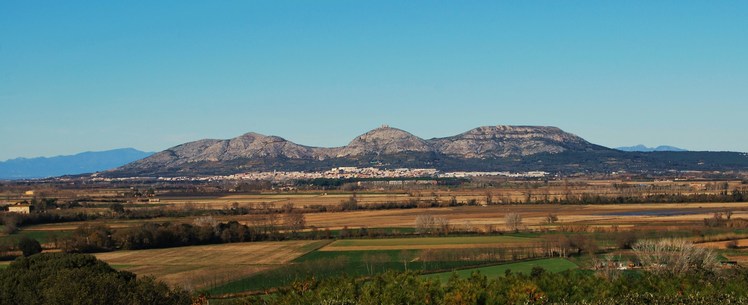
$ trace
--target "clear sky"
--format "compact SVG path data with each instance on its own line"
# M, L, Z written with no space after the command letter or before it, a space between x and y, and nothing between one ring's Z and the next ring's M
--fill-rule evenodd
M748 1L325 1L48 1L0 0L0 158L46 156L125 147L156 151L201 138L231 138L250 131L280 136L300 144L319 146L341 146L356 136L385 123L424 138L454 135L481 125L551 125L572 132L594 143L611 147L638 144L654 145L667 144L694 150L748 150Z

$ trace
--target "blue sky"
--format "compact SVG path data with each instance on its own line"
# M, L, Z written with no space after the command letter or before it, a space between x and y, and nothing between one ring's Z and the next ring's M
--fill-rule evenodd
M454 135L481 125L552 125L606 146L669 144L695 150L748 151L745 119L748 114L748 1L205 1L11 1L0 1L0 160L17 157L46 156L125 147L156 151L200 138L230 138L250 131L281 136L298 143L317 146L341 146L356 136L384 123L426 138Z

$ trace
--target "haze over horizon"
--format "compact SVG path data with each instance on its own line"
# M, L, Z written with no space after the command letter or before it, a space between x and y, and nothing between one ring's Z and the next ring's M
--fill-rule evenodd
M299 144L326 147L342 146L359 135L385 123L423 138L452 136L483 125L527 125L554 126L606 147L671 145L692 150L748 152L744 123L748 102L748 3L741 1L706 2L690 1L632 1L616 3L578 2L367 2L327 1L324 5L308 2L221 2L222 6L197 1L104 3L74 1L0 2L0 101L3 117L0 121L0 161L20 157L54 156L129 147L145 151L159 151L186 142L207 138L227 139L249 132L280 136Z

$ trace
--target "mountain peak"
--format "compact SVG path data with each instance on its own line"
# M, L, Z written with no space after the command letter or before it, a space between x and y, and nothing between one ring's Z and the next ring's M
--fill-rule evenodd
M401 129L395 128L388 125L383 125L379 127L371 130L361 135L352 141L352 142L360 138L397 138L416 137L416 136L408 132Z
M267 137L266 135L255 132L248 132L246 133L241 135L235 138L262 138Z
M379 127L363 134L354 139L337 154L338 157L351 156L370 154L392 154L409 151L422 152L428 152L433 150L426 141L406 131L388 126L389 125L383 125Z
M536 126L520 126L497 125L493 126L483 126L475 128L456 136L438 139L434 139L436 148L444 154L469 158L502 158L512 156L526 156L541 153L560 153L568 150L579 151L589 151L603 148L592 144L577 136L566 132L556 127Z

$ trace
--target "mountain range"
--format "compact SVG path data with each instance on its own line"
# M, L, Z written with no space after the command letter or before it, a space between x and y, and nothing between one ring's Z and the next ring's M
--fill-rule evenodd
M95 152L85 152L73 155L49 157L25 158L17 158L8 160L0 163L0 179L23 179L40 178L88 173L112 169L149 156L154 153L141 151L131 148L124 148L111 150Z
M323 170L340 166L371 166L389 168L409 167L414 168L434 168L445 171L529 171L538 170L559 173L628 171L701 170L737 170L748 169L748 155L734 152L625 152L593 144L580 137L554 127L500 125L479 127L457 135L441 138L423 139L405 131L385 125L358 136L345 146L328 148L300 145L276 136L267 136L251 132L231 139L205 139L179 145L102 174L113 177L134 176L170 176L223 175L253 171L292 170L308 171Z
M640 144L639 145L623 147L617 147L616 149L618 150L632 152L653 152L672 151L681 152L688 150L672 146L662 145L655 147L648 147L644 145Z

